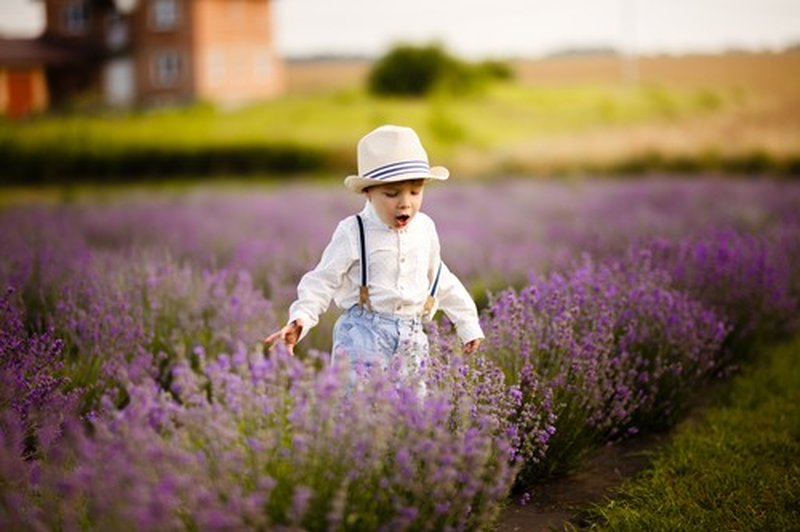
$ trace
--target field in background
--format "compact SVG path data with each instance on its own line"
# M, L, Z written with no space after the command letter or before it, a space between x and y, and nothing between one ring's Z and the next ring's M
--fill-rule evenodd
M676 170L719 166L725 160L744 169L769 169L772 161L796 174L800 143L800 53L777 53L641 57L636 61L632 76L630 64L615 56L573 56L513 61L513 67L520 85L573 98L583 89L592 89L592 103L599 116L589 127L567 127L567 131L551 130L537 133L538 123L529 123L529 135L520 134L492 152L489 161L477 162L484 155L466 149L473 166L463 170L470 174L482 166L494 168L503 167L522 173L555 172L594 169L640 169L672 163ZM289 90L296 93L320 93L362 86L370 68L369 61L293 62L287 70ZM621 123L617 120L630 102L614 99L642 90L662 110L646 120ZM678 101L682 97L694 98L696 113L682 113Z
M571 136L556 136L528 151L527 156L551 153L562 164L582 152L583 158L600 163L642 157L642 164L649 158L705 162L711 166L719 159L738 160L745 168L749 165L757 168L762 162L772 159L794 165L792 173L798 174L797 162L800 149L800 53L781 54L733 54L717 56L656 57L643 58L638 62L639 82L642 86L659 87L669 91L701 91L712 105L718 99L730 98L734 105L720 105L716 112L674 120L668 119L622 129L614 127L600 127L593 131ZM566 58L518 64L522 83L540 85L564 85L580 83L619 84L623 77L619 58Z
M127 113L66 114L41 117L18 123L0 122L0 180L18 183L59 182L78 180L134 180L151 177L266 174L283 178L291 174L340 176L355 169L354 145L363 133L382 123L399 123L417 128L434 162L447 165L460 177L618 173L632 174L653 171L800 174L800 53L640 58L637 81L625 80L623 60L615 57L571 57L515 62L517 81L486 86L482 91L458 99L441 94L424 99L375 98L363 88L370 64L352 61L290 63L287 96L238 109L218 109L208 105Z
M800 88L800 53L786 53L668 56L642 57L638 59L638 80L641 84L681 89L733 90L746 92L752 95L796 96ZM550 87L627 84L623 59L617 56L605 55L592 56L586 55L548 58L533 60L516 60L511 62L518 81L524 85ZM338 61L304 61L290 62L287 66L287 89L291 93L325 92L364 85L371 63L364 60L342 60Z

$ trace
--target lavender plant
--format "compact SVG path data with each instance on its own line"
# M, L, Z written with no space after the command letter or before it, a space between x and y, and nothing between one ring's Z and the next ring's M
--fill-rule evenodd
M198 348L199 372L186 361L175 364L170 389L161 388L149 356L117 367L118 377L129 392L129 402L120 409L107 397L100 415L93 418L91 437L74 425L55 452L36 464L36 481L14 486L10 504L18 515L5 515L10 523L61 529L79 523L90 528L182 529L299 527L314 530L343 529L411 528L424 530L485 528L493 521L514 477L506 414L480 405L489 401L488 394L450 395L448 388L464 368L439 372L439 381L421 396L416 385L376 374L356 390L350 389L344 368L298 360L281 351L268 358L261 353L240 351L210 359Z
M545 184L515 181L430 190L425 201L438 222L446 259L481 299L488 288L494 292L482 317L488 337L481 356L464 358L447 323L431 325L432 356L421 383L376 374L355 390L327 360L329 335L321 325L305 357L267 356L254 347L264 332L274 329L300 275L315 261L336 220L360 207L361 199L314 188L292 187L251 194L232 192L121 198L102 204L80 200L68 205L13 207L0 212L0 284L19 287L0 307L0 446L0 528L151 528L487 529L513 485L524 489L548 474L570 467L594 445L660 426L679 416L696 385L730 360L722 354L750 340L797 331L800 281L795 265L800 257L800 187L783 182L653 181L630 183ZM297 204L315 214L297 222Z
M40 466L59 454L64 438L65 427L77 420L78 390L66 391L67 380L61 375L63 343L49 331L42 333L29 333L25 328L21 308L12 301L14 290L8 290L0 300L0 528L6 530L26 528L37 521L43 509L25 500L25 494L36 493L41 485Z
M800 260L800 248L795 227L788 225L778 231L754 235L727 230L718 232L711 237L670 241L661 239L651 242L650 248L660 264L671 272L678 286L692 294L725 318L734 331L727 346L728 357L745 352L752 342L767 339L776 339L797 330L799 325L797 310L800 306L800 278L794 265Z
M505 372L509 380L521 386L524 398L535 402L552 396L555 428L548 453L542 462L528 462L521 482L571 466L597 442L611 440L668 422L681 412L693 387L714 367L715 357L728 331L724 324L715 314L673 287L668 276L652 266L649 255L641 255L636 262L609 261L597 263L588 258L571 270L533 279L530 286L519 292L510 289L496 296L484 317L484 329L488 332L486 352ZM538 390L542 382L546 383L549 396Z

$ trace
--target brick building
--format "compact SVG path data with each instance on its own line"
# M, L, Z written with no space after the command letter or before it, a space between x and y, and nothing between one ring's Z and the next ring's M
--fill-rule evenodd
M238 104L274 96L283 91L283 66L273 44L271 0L37 0L45 3L46 22L43 35L34 40L0 40L0 86L0 111L17 117L27 107L33 111L77 99L103 103L110 106L156 105L196 101L207 101L224 104Z

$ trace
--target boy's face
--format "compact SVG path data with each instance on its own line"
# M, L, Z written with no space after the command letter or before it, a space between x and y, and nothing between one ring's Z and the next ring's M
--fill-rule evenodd
M364 191L379 217L387 225L395 229L400 229L407 226L420 209L422 203L425 180L420 179L379 185L370 187Z

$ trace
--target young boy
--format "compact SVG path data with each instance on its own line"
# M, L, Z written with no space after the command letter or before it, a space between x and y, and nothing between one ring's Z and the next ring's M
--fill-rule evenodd
M348 217L339 223L317 266L302 277L297 289L298 299L290 306L288 324L264 339L268 346L280 339L291 350L317 322L332 300L345 311L334 326L332 360L347 359L353 368L378 366L384 368L398 362L407 368L420 365L428 355L428 340L422 328L422 319L430 319L440 307L454 323L465 353L475 352L484 336L478 321L477 309L467 290L441 260L438 235L433 221L420 211L425 183L429 180L446 180L450 172L444 167L429 167L427 155L416 133L411 128L387 125L377 128L362 138L358 145L358 174L347 177L344 183L347 188L366 197L366 205L360 214Z

